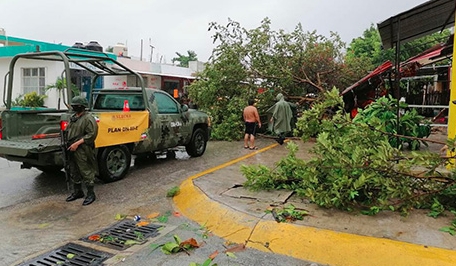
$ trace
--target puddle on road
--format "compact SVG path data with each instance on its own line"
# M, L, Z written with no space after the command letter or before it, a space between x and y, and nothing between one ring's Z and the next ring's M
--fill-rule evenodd
M29 208L25 208L13 214L11 221L16 224L27 225L37 225L44 224L57 221L68 218L73 216L81 210L81 206L77 206L73 204L68 204L65 202L47 202L32 206Z
M135 156L133 160L132 161L131 166L134 167L132 166L138 167L151 165L161 161L170 160L179 160L181 161L190 159L190 157L185 150L185 148L176 148L178 149L161 152L157 152L153 154L149 154L145 155Z

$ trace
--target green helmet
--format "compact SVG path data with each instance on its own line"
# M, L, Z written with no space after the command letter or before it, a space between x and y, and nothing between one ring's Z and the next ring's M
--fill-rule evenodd
M88 102L86 98L81 96L76 96L72 98L71 105L79 105L83 106L87 108L88 106Z

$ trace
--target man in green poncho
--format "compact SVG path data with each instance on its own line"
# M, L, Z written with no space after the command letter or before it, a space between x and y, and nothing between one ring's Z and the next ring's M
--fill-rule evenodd
M291 107L289 103L285 101L283 94L279 93L276 97L277 102L266 112L272 113L272 116L270 120L270 125L269 129L273 132L278 136L277 142L281 145L284 143L286 133L291 132L291 120L293 116Z
M68 142L67 149L70 154L69 167L71 179L73 186L73 193L65 200L68 202L84 197L84 193L82 189L82 184L86 185L87 193L82 205L88 205L95 201L96 197L94 191L94 185L95 177L98 171L94 150L95 146L94 144L98 131L98 126L93 116L84 109L88 107L88 103L86 98L79 96L77 96L72 99L71 106L75 113L71 116L70 121L66 129Z

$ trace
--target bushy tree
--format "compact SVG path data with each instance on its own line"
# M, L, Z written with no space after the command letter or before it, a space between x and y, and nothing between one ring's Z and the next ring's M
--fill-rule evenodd
M383 49L383 47L378 29L371 23L371 26L363 32L363 35L352 40L348 47L346 56L347 60L360 60L371 65L370 70L371 70L388 60L395 63L395 55L396 53L395 48ZM415 40L401 44L400 53L400 61L402 62L432 47L437 44L446 42L450 34L450 30L444 30L444 31L425 36Z

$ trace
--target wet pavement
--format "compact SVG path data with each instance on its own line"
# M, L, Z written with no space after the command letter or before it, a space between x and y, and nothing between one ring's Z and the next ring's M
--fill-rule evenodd
M70 242L80 243L79 239L115 223L116 214L126 214L130 220L135 214L144 217L152 213L166 214L167 222L151 221L165 225L159 236L142 245L135 245L122 252L103 249L115 255L105 262L109 265L188 265L193 262L202 264L214 251L219 253L213 261L219 265L442 265L456 258L454 237L437 230L449 224L451 217L431 218L424 212L415 211L408 217L402 217L398 214L384 212L374 217L319 208L287 192L249 192L241 186L245 179L239 171L241 164L263 164L271 166L288 152L284 146L279 146L273 140L259 138L256 144L261 149L257 151L243 150L243 142L209 142L207 151L201 158L190 158L182 151L176 151L176 158L138 161L124 180L108 184L97 184L96 189L98 200L90 206L82 207L81 202L65 203L66 193L64 180L53 180L58 184L53 188L33 194L26 174L22 177L29 186L25 188L29 193L11 205L0 201L5 207L0 207L0 232L7 241L0 243L0 265L16 264ZM292 224L276 223L273 217L264 211L272 206L282 206L289 203L309 211L310 215L303 220ZM155 246L173 241L173 235L177 235L182 239L195 238L202 246L187 254L183 252L166 256ZM314 144L298 142L300 147L299 156L305 159L311 156L308 151ZM166 197L167 191L174 186L181 186L181 193L172 200ZM234 257L224 252L235 247ZM441 145L433 145L431 149L438 149ZM94 246L84 241L83 245ZM63 190L55 192L55 187ZM392 261L397 263L385 264Z
M126 214L130 220L134 215L148 216L148 214L157 212L164 216L176 210L171 198L166 197L167 191L174 186L178 186L189 177L242 156L245 152L241 142L224 142L210 141L205 155L198 158L189 158L183 150L176 151L176 159L160 156L158 160L145 159L137 160L126 178L117 182L106 184L96 183L95 190L98 199L91 205L83 207L81 201L66 203L65 199L68 194L62 172L47 176L34 169L19 169L19 164L1 161L3 174L7 172L12 175L2 186L3 191L0 197L0 233L5 241L0 241L0 265L17 265L70 242L79 243L81 238L118 222L115 218L117 214ZM130 252L134 247L127 249L128 256L120 255L118 251L111 251L115 255L109 263L122 262L123 265L187 265L191 262L202 263L208 256L207 252L219 250L221 254L219 260L226 261L220 265L265 265L261 261L271 261L270 265L276 265L275 261L279 260L288 261L286 265L305 265L302 260L284 256L277 256L248 248L235 258L229 257L223 254L225 240L212 234L206 239L198 229L203 226L183 216L179 217L171 215L165 225L165 229L172 232L164 231L155 242L172 240L175 233L183 239L188 235L196 238L199 243L209 243L196 250L189 257L187 254L165 255L158 249L152 252L148 244L133 246L143 248L135 252ZM256 143L261 147L271 144L271 140L260 140ZM252 264L252 259L256 258L257 264Z

